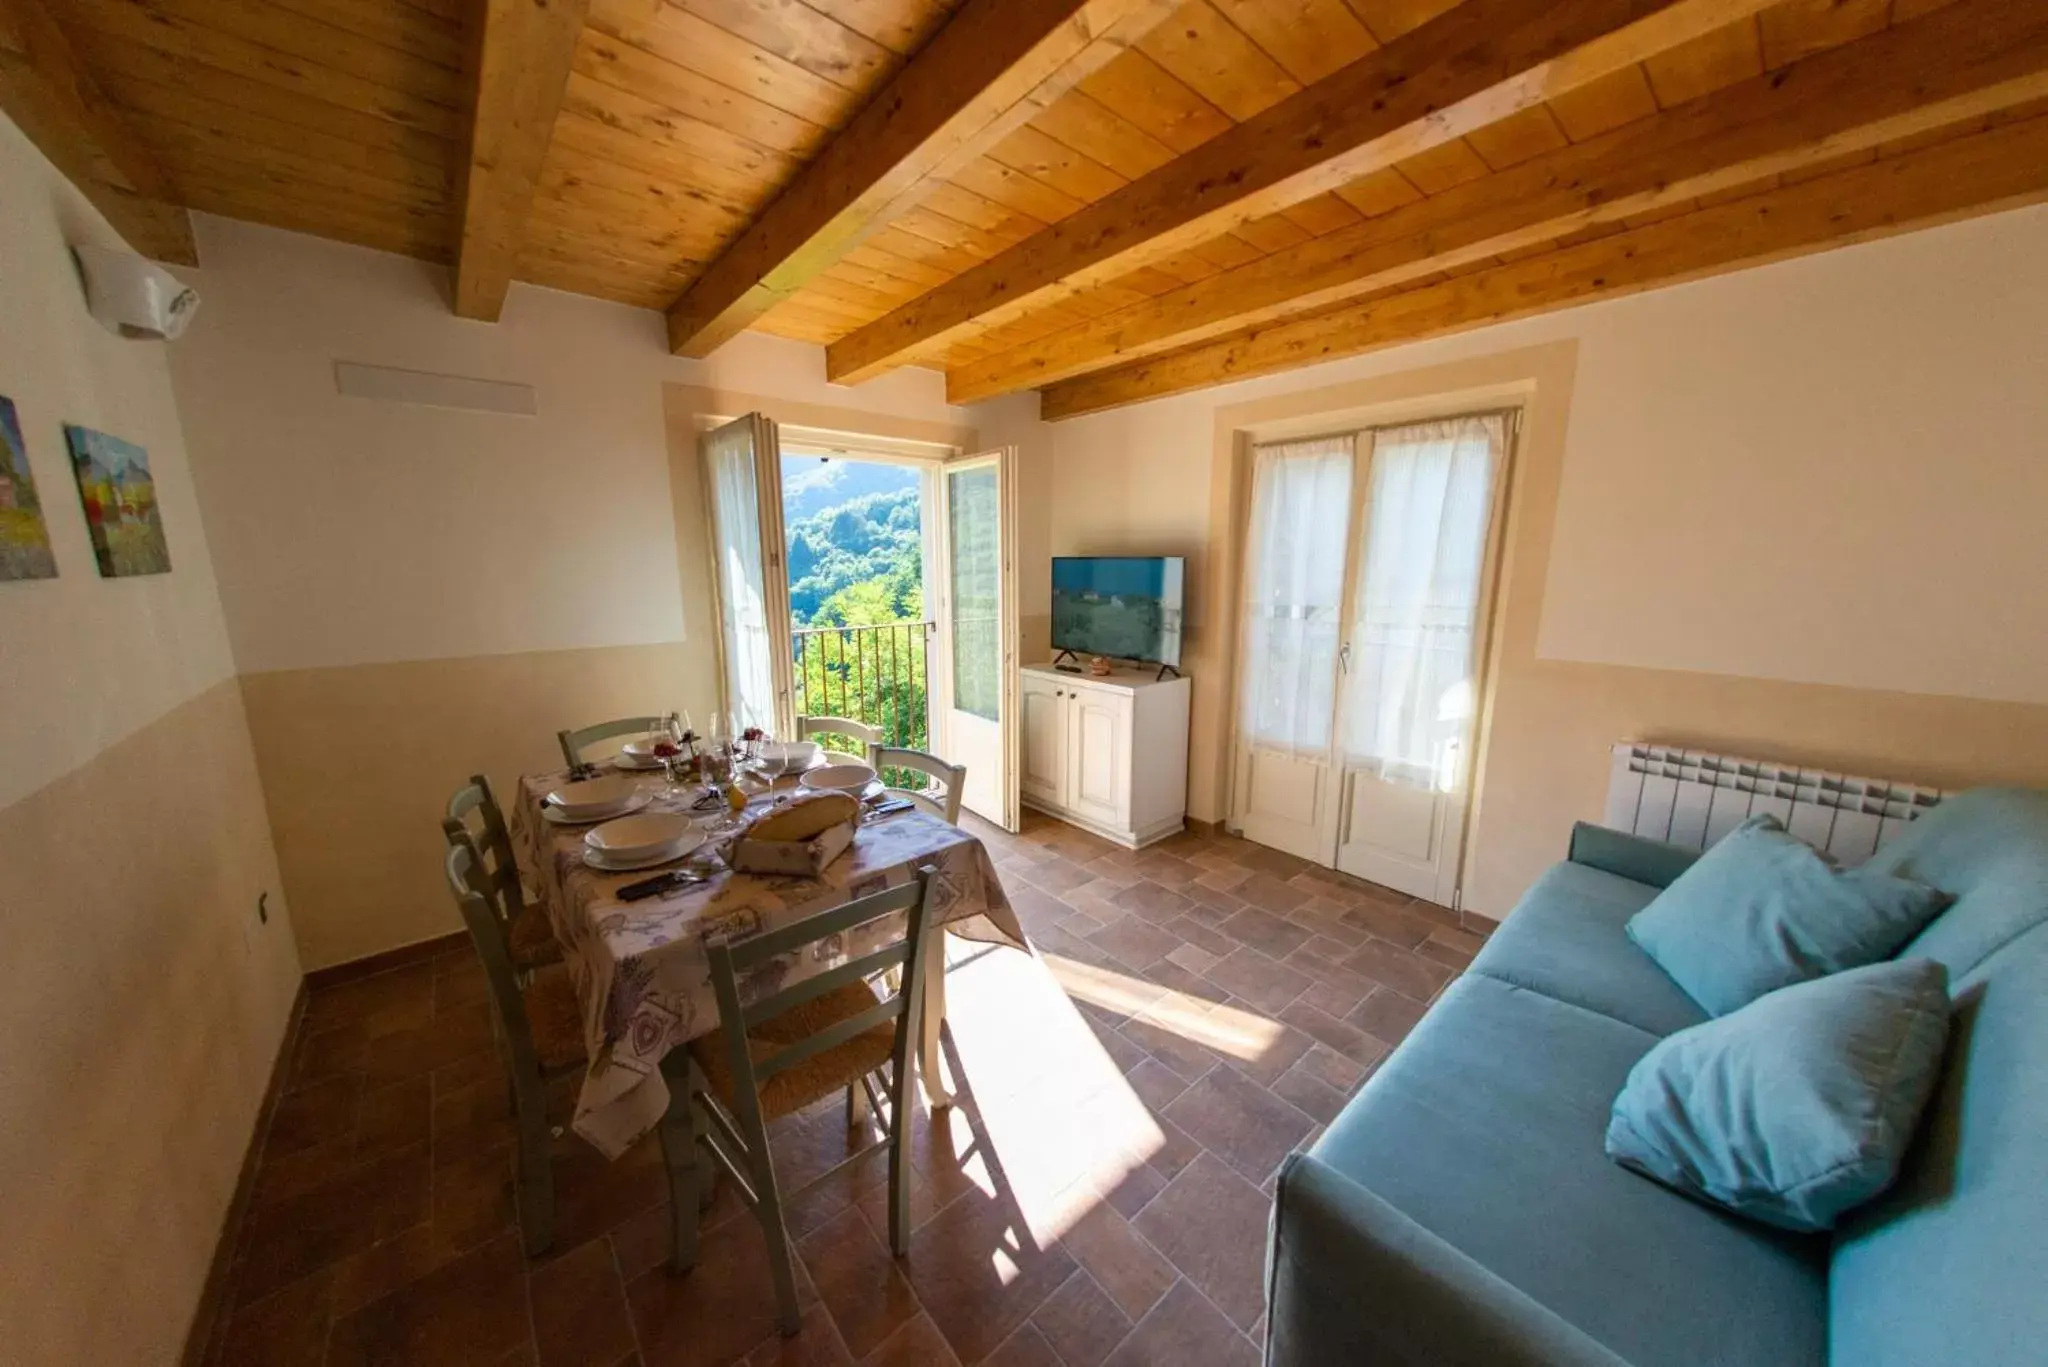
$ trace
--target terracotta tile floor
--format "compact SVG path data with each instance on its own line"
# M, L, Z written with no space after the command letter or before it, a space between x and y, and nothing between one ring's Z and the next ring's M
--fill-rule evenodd
M1041 958L954 941L948 1058L963 1104L914 1116L913 1245L901 1262L887 1256L884 1155L866 1129L849 1135L836 1100L780 1124L776 1152L807 1311L797 1339L776 1337L761 1232L727 1190L706 1215L700 1266L683 1278L666 1271L665 1188L653 1140L609 1165L573 1135L557 1140L558 1240L541 1260L522 1257L510 1189L513 1138L476 963L466 950L315 994L268 1134L211 1363L716 1367L720 1364L1174 1364L1255 1364L1263 1314L1261 1268L1273 1170L1289 1151L1313 1139L1481 943L1451 913L1234 839L1183 836L1136 855L1036 816L1019 837L981 827Z

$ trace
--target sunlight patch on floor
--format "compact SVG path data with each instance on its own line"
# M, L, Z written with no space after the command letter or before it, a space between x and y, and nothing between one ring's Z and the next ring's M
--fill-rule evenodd
M995 1172L976 1172L975 1180L1012 1207L1022 1229L1039 1246L1059 1238L1166 1146L1165 1135L1073 999L1093 1000L1074 989L1067 969L1085 969L1102 996L1130 992L1133 983L1066 960L997 952L949 976L949 1028L967 1070L981 1133L991 1140L985 1156ZM1005 1257L998 1252L993 1266L1003 1274ZM1147 1006L1157 999L1157 990L1142 999Z
M1143 1015L1145 1019L1190 1041L1242 1061L1259 1060L1282 1036L1282 1027L1274 1021L1226 1004L1213 1004L1161 989L1123 973L1047 954L1043 956L1056 977L1071 995L1091 1004L1127 1016Z

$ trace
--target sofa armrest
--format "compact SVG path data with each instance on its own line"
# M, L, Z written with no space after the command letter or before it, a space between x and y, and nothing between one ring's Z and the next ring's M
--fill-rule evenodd
M1629 1367L1625 1361L1544 1306L1451 1246L1363 1187L1310 1155L1296 1154L1282 1167L1269 1234L1266 1367L1326 1367L1340 1363L1369 1363L1385 1367Z
M1667 887L1700 857L1701 851L1662 841L1658 841L1582 821L1575 824L1568 853L1569 862L1604 871L1635 882L1659 888Z

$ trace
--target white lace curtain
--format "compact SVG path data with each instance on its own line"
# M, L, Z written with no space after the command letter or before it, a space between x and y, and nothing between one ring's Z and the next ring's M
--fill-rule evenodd
M1254 450L1253 497L1240 639L1244 663L1240 730L1247 743L1299 752L1327 752L1331 742L1355 448L1354 436L1261 445Z
M1483 415L1378 430L1371 434L1370 484L1361 552L1362 577L1350 624L1351 657L1342 702L1347 761L1395 784L1455 792L1465 783L1475 698L1476 632L1494 485L1506 445L1506 417Z
M714 532L720 582L720 614L728 704L742 726L775 727L772 645L768 625L760 520L755 423L744 418L707 433L703 439L703 451L711 472Z

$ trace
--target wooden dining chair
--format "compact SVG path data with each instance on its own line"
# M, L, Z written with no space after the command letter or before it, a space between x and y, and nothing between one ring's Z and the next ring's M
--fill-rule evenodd
M821 747L832 762L866 762L867 753L883 739L879 728L848 719L825 716L799 716L796 720L798 740L820 740ZM833 738L854 742L851 747L836 748L826 743Z
M539 970L522 986L513 964L503 926L470 847L452 845L446 859L446 875L471 940L484 967L517 1122L518 1158L516 1193L526 1253L535 1257L554 1242L554 1195L545 1094L548 1082L586 1067L580 1007L566 966L557 964Z
M936 790L928 786L920 789L889 787L886 795L906 798L950 824L958 824L966 770L965 766L950 764L936 756L917 750L876 745L870 749L869 763L888 783L890 770L911 770L925 774L939 784Z
M664 717L631 717L598 723L580 729L558 731L558 740L567 765L572 768L584 762L582 752L589 746L624 735L643 734L663 725Z
M449 845L467 848L480 879L491 894L494 908L502 918L512 964L522 980L537 968L561 960L561 952L543 909L526 901L506 821L485 776L478 774L450 797L442 826Z
M768 1124L846 1088L849 1120L858 1114L862 1098L886 1127L890 1149L890 1245L898 1257L907 1250L912 1054L922 1011L925 957L942 936L928 933L929 896L936 870L926 866L912 883L857 899L783 927L736 941L717 936L708 943L712 981L719 1005L720 1028L689 1045L692 1106L671 1105L661 1131L672 1179L676 1267L688 1268L695 1260L697 1193L689 1187L698 1145L733 1180L764 1228L778 1303L778 1325L785 1336L797 1334L799 1319L794 1272L767 1132ZM878 947L747 1005L741 999L748 983L781 981L773 960L809 958L820 941L854 934L857 928L895 914L905 914L905 930ZM904 988L880 998L869 980L892 969L900 970ZM887 1063L886 1106L874 1083Z

